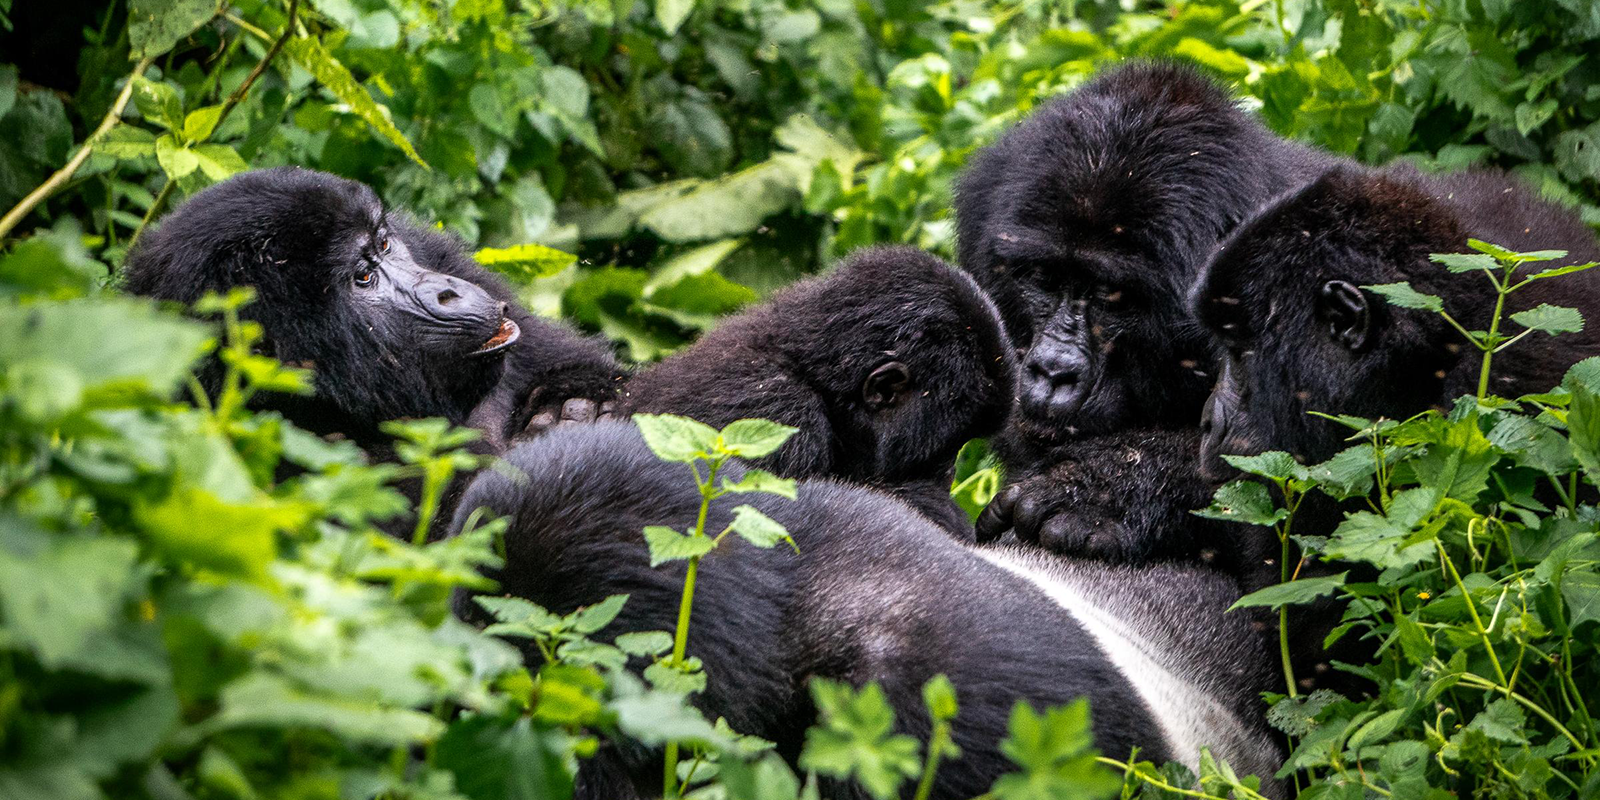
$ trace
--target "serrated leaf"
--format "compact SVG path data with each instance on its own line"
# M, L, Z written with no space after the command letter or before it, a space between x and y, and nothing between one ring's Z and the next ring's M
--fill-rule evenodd
M735 533L757 547L770 548L781 542L788 542L798 553L798 548L785 528L779 523L752 506L741 505L734 508L734 516L728 527Z
M737 493L763 492L782 496L792 500L797 498L797 483L794 479L782 478L764 470L748 469L738 482L724 480L722 487L725 492Z
M1301 579L1270 586L1243 596L1232 605L1229 610L1250 607L1265 607L1275 610L1283 606L1301 604L1333 593L1344 584L1348 572L1330 576Z
M194 152L188 148L180 145L172 134L165 134L156 140L156 157L164 172L172 179L176 180L187 176L199 168L199 161Z
M1371 445L1362 444L1347 448L1323 463L1307 468L1307 474L1322 491L1338 499L1366 496L1370 492L1377 469L1377 458Z
M284 50L336 97L415 162L424 167L429 167L405 136L392 122L387 108L376 102L343 64L333 57L320 41L311 37L294 37L286 43Z
M1443 310L1442 299L1437 296L1417 292L1407 281L1387 284L1365 285L1360 288L1379 294L1392 304L1400 307L1438 312Z
M217 14L220 6L217 0L130 0L128 10L128 30L131 61L166 53L178 42Z
M1575 264L1547 269L1526 277L1530 280L1543 279L1558 277L1583 271L1600 266L1600 262L1590 262L1583 264Z
M1205 509L1193 512L1202 517L1270 527L1287 518L1288 510L1276 507L1267 486L1252 480L1242 480L1229 483L1218 489L1211 504Z
M205 728L213 730L247 727L304 728L325 730L352 741L394 746L421 744L434 738L443 730L443 724L431 715L362 699L313 693L294 685L286 679L261 671L254 671L228 685L221 691L221 710L203 724Z
M481 265L520 281L526 282L553 275L576 263L577 255L541 245L528 243L504 248L482 248L474 253L474 259Z
M762 419L741 419L731 423L721 431L722 449L729 454L744 458L759 458L770 454L775 451L792 436L798 432L797 428Z
M650 551L650 566L654 567L664 563L700 557L714 549L715 545L712 539L706 536L690 536L665 526L648 526L642 530Z
M1260 454L1248 456L1230 455L1222 456L1224 461L1243 472L1281 482L1290 479L1303 480L1308 477L1307 469L1286 452L1280 451L1269 451Z
M1574 308L1556 306L1544 303L1534 308L1512 314L1511 319L1528 329L1554 335L1561 333L1578 332L1584 328L1584 320L1580 312Z
M704 692L707 682L707 675L703 670L671 665L663 661L658 661L646 667L643 673L644 677L656 690L681 695ZM697 660L693 662L698 667Z
M811 692L818 711L819 723L806 731L805 742L800 758L801 768L842 779L853 778L875 798L885 800L894 795L902 782L917 775L920 762L918 741L910 736L893 733L894 713L877 683L868 683L858 692L847 685L821 679L812 679Z
M629 598L628 594L617 594L609 596L601 602L583 608L574 613L572 629L580 634L592 634L602 629L618 616Z
M1470 254L1452 253L1436 253L1429 256L1430 260L1444 266L1452 273L1464 273L1478 270L1496 272L1499 268L1499 262L1492 256L1481 253Z
M621 634L615 637L614 645L629 655L650 656L658 655L673 647L673 635L665 631L646 631Z
M639 429L647 445L660 460L677 463L690 463L715 451L719 434L717 430L703 423L681 416L665 414L637 414L631 417Z

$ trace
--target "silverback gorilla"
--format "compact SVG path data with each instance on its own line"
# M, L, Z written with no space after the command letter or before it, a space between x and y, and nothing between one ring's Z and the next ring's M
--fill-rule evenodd
M1089 697L1098 747L1116 756L1140 746L1142 758L1195 762L1203 744L1241 773L1266 775L1268 795L1281 753L1263 722L1258 692L1272 686L1271 658L1245 616L1224 613L1238 591L1222 576L1175 566L1135 569L1076 563L1036 551L965 546L903 504L881 493L827 480L802 480L796 501L764 496L753 504L788 528L800 550L763 550L732 539L704 558L698 576L689 654L702 660L710 683L694 701L712 718L725 717L735 730L772 740L792 760L814 715L805 684L813 676L882 685L904 732L927 739L920 687L937 673L950 677L962 703L954 734L963 756L941 766L932 797L965 799L985 792L1010 763L998 750L1010 709L1020 699L1041 708ZM505 566L490 573L503 591L565 614L615 593L628 593L628 603L604 635L672 628L682 587L682 565L651 566L641 530L647 525L693 525L700 497L682 466L657 461L630 424L599 421L589 426L562 426L513 448L506 457L528 480L485 471L471 486L457 511L457 524L480 505L514 520L505 536ZM660 753L605 747L579 771L580 798L645 797L660 786ZM726 505L715 507L708 524L717 529L731 518ZM461 597L457 613L483 622L476 605ZM827 796L855 797L850 786L828 787Z
M502 408L557 407L569 398L607 399L614 396L619 371L605 345L557 324L535 318L517 305L506 284L471 261L460 242L387 209L367 186L318 171L281 167L242 174L196 194L137 244L124 269L121 285L131 293L187 303L240 286L254 286L259 296L240 315L263 325L265 352L285 362L314 368L314 396L275 395L260 401L313 433L345 435L365 447L383 449L389 440L377 427L391 418L439 416L461 425L492 391L508 392L516 398ZM518 431L526 418L474 419L497 442Z
M1481 360L1437 314L1395 307L1359 287L1408 280L1418 291L1443 297L1445 308L1465 325L1486 325L1495 299L1477 276L1453 274L1428 259L1430 253L1463 252L1469 236L1519 250L1567 249L1566 264L1600 260L1600 245L1576 214L1541 200L1510 176L1486 171L1427 177L1403 168L1384 171L1342 166L1269 206L1240 228L1205 269L1192 295L1196 315L1226 349L1225 368L1206 409L1202 467L1217 480L1232 474L1220 455L1285 450L1308 463L1324 461L1345 446L1343 426L1309 415L1313 410L1400 419L1475 392ZM1497 360L1492 391L1511 397L1552 388L1570 364L1600 352L1600 327L1555 338L1538 334L1518 343L1512 357ZM1545 303L1576 307L1591 317L1600 306L1600 275L1592 271L1557 280L1534 282L1510 297L1506 314Z

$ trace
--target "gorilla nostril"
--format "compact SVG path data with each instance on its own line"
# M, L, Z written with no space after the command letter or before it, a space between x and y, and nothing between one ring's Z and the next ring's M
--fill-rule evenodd
M437 296L437 301L442 305L447 305L459 298L459 294L453 289L447 288L440 291Z

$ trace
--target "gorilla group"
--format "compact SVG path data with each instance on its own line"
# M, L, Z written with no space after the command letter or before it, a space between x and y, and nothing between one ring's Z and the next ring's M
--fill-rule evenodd
M640 412L685 414L716 426L751 416L792 424L801 432L758 466L798 479L798 499L753 501L794 535L799 554L729 542L705 557L689 653L703 661L710 682L693 702L793 759L815 714L804 686L812 676L882 684L902 731L927 738L919 687L937 673L951 677L962 703L956 738L965 755L940 769L934 797L979 795L1008 767L997 746L1015 701L1044 706L1090 697L1101 750L1195 763L1202 744L1278 794L1279 742L1266 728L1259 693L1280 688L1265 624L1228 608L1240 593L1278 579L1277 542L1269 532L1192 517L1228 472L1220 455L1282 449L1313 462L1339 449L1339 432L1307 411L1406 416L1471 391L1478 364L1438 317L1389 306L1361 286L1407 280L1468 319L1485 312L1483 299L1428 261L1428 254L1461 250L1469 236L1523 249L1565 248L1580 262L1600 257L1593 235L1575 218L1496 173L1428 177L1402 167L1372 169L1278 138L1238 108L1229 93L1192 70L1162 63L1122 66L1047 104L973 158L956 195L959 270L911 248L873 248L730 319L683 352L631 375L602 343L522 310L505 284L473 263L460 243L386 210L366 186L293 168L246 174L194 196L129 256L127 290L180 302L247 284L260 296L244 313L264 327L263 351L315 371L315 393L260 401L313 432L345 435L386 458L382 420L433 415L483 430L481 450L500 454L523 478L488 470L453 488L454 526L482 507L510 519L497 589L564 613L620 592L631 598L607 634L671 628L683 582L682 568L650 568L642 527L690 524L701 500L683 468L656 461L634 428L612 418ZM972 528L948 495L952 459L965 440L992 435L1012 481ZM607 744L579 770L581 796L642 797L660 781L661 753ZM1600 347L1593 331L1551 345L1534 336L1503 374L1501 392L1548 389L1566 366ZM1592 309L1600 284L1587 277L1519 291L1518 308L1546 301ZM1318 625L1296 626L1295 665L1327 662ZM457 613L482 622L482 610L463 594ZM725 525L728 509L714 505L710 525Z

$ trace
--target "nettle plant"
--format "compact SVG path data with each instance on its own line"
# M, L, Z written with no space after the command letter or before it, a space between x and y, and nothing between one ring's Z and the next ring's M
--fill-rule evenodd
M1301 796L1447 798L1456 796L1590 798L1600 795L1600 727L1594 718L1600 694L1600 514L1594 489L1600 482L1600 357L1581 361L1549 392L1509 399L1487 393L1494 357L1535 331L1554 335L1583 329L1578 310L1547 305L1509 315L1525 329L1510 335L1503 328L1507 297L1530 283L1595 267L1593 263L1533 271L1529 266L1566 256L1561 251L1520 253L1472 240L1473 254L1438 254L1432 259L1456 274L1481 273L1498 297L1486 330L1470 330L1444 308L1442 300L1401 283L1365 287L1401 307L1438 312L1483 354L1478 391L1445 411L1431 410L1401 421L1324 415L1352 430L1350 447L1322 464L1305 466L1281 451L1227 460L1257 478L1225 485L1202 515L1273 527L1284 546L1284 583L1246 596L1237 605L1278 609L1335 594L1347 602L1341 624L1327 640L1360 635L1379 643L1374 663L1339 666L1373 682L1371 698L1357 701L1323 689L1298 697L1288 659L1288 625L1280 626L1288 694L1273 697L1269 720L1295 743L1281 774L1310 781ZM1292 528L1301 502L1317 492L1351 508L1330 535L1307 535ZM1309 558L1362 566L1376 579L1355 583L1349 573L1300 579ZM1299 546L1299 561L1290 563L1291 542Z

